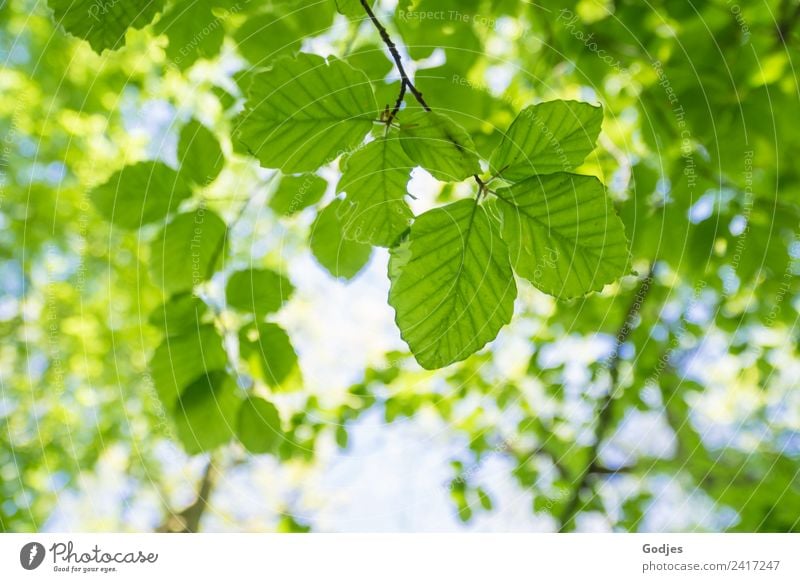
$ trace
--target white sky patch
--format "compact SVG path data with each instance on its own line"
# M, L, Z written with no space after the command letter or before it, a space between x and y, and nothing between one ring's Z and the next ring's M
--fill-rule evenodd
M351 282L335 281L307 252L295 258L289 263L290 278L296 289L292 299L282 311L277 319L287 330L298 353L307 393L333 396L359 380L364 368L370 365L380 365L386 352L392 350L406 350L394 323L394 312L387 302L389 283L387 273L387 253L378 249L364 271Z
M636 410L629 410L626 414L617 430L601 449L600 456L603 462L608 468L615 469L635 464L642 458L655 458L666 459L671 458L676 454L677 445L674 434L668 425L662 413L655 411L644 412Z
M412 171L411 178L408 184L408 191L414 198L408 198L409 204L413 212L417 216L422 213L438 206L434 201L440 189L441 185L431 174L422 168L418 167Z

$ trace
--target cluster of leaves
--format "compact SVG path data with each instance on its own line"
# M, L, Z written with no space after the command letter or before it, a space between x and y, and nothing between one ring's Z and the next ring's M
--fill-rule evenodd
M487 344L511 318L516 291L512 269L545 292L561 298L574 298L599 289L623 275L629 259L624 229L599 179L570 173L592 152L602 124L602 109L578 102L552 101L525 108L513 122L487 164L492 175L482 180L480 157L468 132L444 114L413 106L379 117L379 110L367 74L336 58L304 54L278 59L267 72L252 74L245 107L236 124L236 134L263 166L292 174L312 171L344 154L337 192L346 194L320 211L310 243L319 261L337 276L353 276L370 257L366 245L391 247L390 277L392 284L389 301L397 312L397 325L421 366L434 370L464 359ZM457 182L474 177L480 188L475 199L458 201L414 217L406 200L411 171L420 166L441 182ZM497 198L496 206L479 204L488 193Z
M222 218L201 203L193 209L177 211L181 203L192 196L192 191L212 184L223 170L225 159L220 145L213 133L195 119L182 126L177 151L178 171L159 161L141 162L124 167L90 194L95 207L113 225L126 229L137 229L159 222L165 224L150 242L150 268L152 277L168 299L149 314L148 322L163 330L164 339L154 352L150 365L154 386L164 407L174 415L179 439L190 454L207 451L226 443L234 436L252 453L276 452L283 439L280 418L274 405L253 391L244 398L238 389L236 376L208 305L193 292L220 269L226 250L229 229ZM276 324L264 320L278 310L294 291L291 283L280 274L265 267L234 271L227 277L226 306L253 318L240 327L238 334L239 357L248 365L251 375L274 387L283 383L297 369L297 357L286 333Z
M510 321L517 291L512 270L549 294L570 299L600 289L625 274L628 256L624 230L600 182L593 177L570 174L594 148L602 123L602 109L578 102L552 101L525 108L510 126L488 161L491 176L481 180L481 159L468 132L444 114L432 111L423 100L420 108L399 109L406 88L417 89L404 77L395 110L379 119L379 107L367 73L337 58L304 53L278 58L267 70L249 73L245 107L235 124L235 136L265 168L280 170L298 180L315 179L304 174L342 157L342 174L336 191L346 195L321 210L312 230L310 248L334 276L353 277L371 256L367 244L392 248L389 270L392 284L389 300L397 312L397 325L419 363L426 368L440 368L464 359L484 346ZM159 162L145 162L121 170L92 197L100 212L119 226L138 227L163 218L190 196L188 182L207 184L219 174L222 154L212 134L196 122L183 129L179 146L180 174ZM214 274L226 237L225 222L209 211L177 215L156 238L151 258L154 276L168 293L184 293ZM406 201L408 180L414 167L422 167L440 182L457 182L474 177L480 188L475 199L458 201L414 217ZM71 28L67 29L88 39L96 50L118 46L88 30ZM284 334L276 348L266 350L276 359L291 351ZM358 2L338 8L350 17L364 13ZM498 206L480 205L482 195L494 194ZM117 22L126 18L112 9L105 16ZM259 285L256 292L268 296L274 288ZM168 30L175 19L167 13L162 30ZM229 294L239 279L229 282Z

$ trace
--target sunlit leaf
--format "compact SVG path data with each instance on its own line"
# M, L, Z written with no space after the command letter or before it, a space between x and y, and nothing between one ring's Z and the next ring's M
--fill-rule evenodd
M408 180L414 164L405 154L399 140L392 135L374 141L347 157L337 191L347 193L346 201L341 205L343 211L344 235L347 239L379 246L391 246L408 226L413 215L406 201Z
M274 452L284 438L279 413L273 404L259 397L250 397L242 403L238 415L236 434L239 440L250 453L261 454Z
M268 269L248 269L232 273L226 287L226 297L228 306L244 313L251 313L259 320L265 315L277 311L286 302L293 292L294 288L288 279L280 274Z
M464 200L423 213L414 222L407 241L392 250L389 271L391 282L389 301L396 311L396 321L402 335L420 365L428 369L440 368L466 358L495 338L500 329L511 320L516 289L506 245L484 209L472 200Z
M173 2L167 11L163 14L154 27L156 33L166 35L169 41L166 51L168 58L181 69L186 69L202 58L211 58L219 54L225 38L222 18L213 12L213 4L207 0L178 0ZM115 0L121 3L126 0Z
M102 216L116 225L124 228L133 229L162 219L177 208L181 201L192 195L187 184L179 174L161 162L147 161L128 166L117 172L106 182L92 191L91 199L98 211Z
M189 293L185 293L172 297L150 313L147 319L149 323L162 329L166 335L170 336L193 332L198 330L204 315L207 311L207 305L198 297Z
M497 191L498 206L503 216L503 236L509 247L512 263L517 274L527 279L544 292L562 298L570 298L599 290L624 275L628 260L627 242L622 222L616 214L601 182L593 177L561 173L535 177Z
M522 109L491 158L491 171L509 180L521 180L533 175L568 171L580 165L593 149L600 131L603 118L602 108L593 106L587 103L571 101L550 101Z
M190 290L195 286L209 279L222 257L227 234L227 228L224 221L212 211L204 208L200 208L195 211L178 215L158 233L151 243L150 269L154 279L167 293L177 293Z
M229 441L233 437L240 400L236 394L236 381L222 371L202 376L188 386L182 393L175 406L173 413L178 436L188 454L195 454L211 450Z
M344 231L345 225L343 219L346 212L345 202L337 199L320 212L311 228L310 239L310 247L316 259L332 276L345 279L351 279L357 275L369 261L372 250L369 245L349 240L344 237Z
M150 369L154 386L164 406L170 408L186 386L200 375L225 369L228 359L222 344L222 339L212 325L205 325L194 331L188 331L184 334L165 338L156 349L150 361Z
M88 41L94 51L100 53L107 49L117 49L125 45L125 34L129 28L139 29L149 24L157 13L163 9L164 0L142 0L135 2L120 0L48 0L48 5L53 11L55 20L71 34Z
M182 176L199 185L207 185L215 180L224 167L225 161L219 142L213 133L207 128L195 120L192 120L181 129L178 147L178 159L181 165L180 171Z
M239 335L240 352L244 360L250 363L252 372L271 386L277 386L284 382L297 367L297 356L286 332L278 325L271 323L255 323L242 328Z
M279 215L289 216L306 208L318 202L326 192L327 182L322 178L313 174L307 174L298 176L286 176L282 177L277 189L269 201L269 207Z
M480 172L480 167L474 144L466 131L446 116L438 113L419 110L400 115L400 143L411 160L428 171L436 178L443 181L460 181Z
M369 82L365 75L335 57L325 58L310 54L300 54L296 59L284 58L277 60L270 71L255 74L248 89L246 109L238 118L237 127L238 137L260 161L263 167L280 169L287 173L312 171L358 145L370 130L377 116L377 105Z

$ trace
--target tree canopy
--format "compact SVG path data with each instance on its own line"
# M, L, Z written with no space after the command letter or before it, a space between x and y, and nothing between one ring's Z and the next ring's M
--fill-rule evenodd
M301 475L324 473L331 458L353 452L352 434L377 417L382 432L404 423L447 436L445 485L426 490L467 527L483 529L480 520L523 498L531 521L546 529L800 531L800 410L798 338L800 198L797 59L800 43L800 6L793 0L650 2L623 0L492 1L486 0L158 0L134 2L11 0L0 4L0 125L1 360L0 373L0 530L22 532L58 526L65 496L88 492L112 459L128 484L98 528L175 530L266 528L284 531L338 529L309 508ZM299 481L268 499L269 523L253 525L235 509L222 521L231 482L243 475L257 491L262 463ZM124 513L139 505L155 508L143 523ZM486 469L494 461L502 466L502 478Z

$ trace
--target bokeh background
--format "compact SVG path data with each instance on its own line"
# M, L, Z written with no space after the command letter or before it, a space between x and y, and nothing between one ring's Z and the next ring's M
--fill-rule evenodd
M0 531L147 531L183 528L217 531L795 531L800 528L800 365L797 348L800 199L797 60L800 53L800 3L794 0L730 0L378 1L375 10L394 38L426 99L470 131L480 152L489 152L519 109L549 98L602 103L606 115L598 148L580 169L605 181L631 241L631 275L579 301L557 301L520 280L514 319L485 350L463 362L432 373L419 368L398 334L388 298L387 252L376 248L364 268L349 280L332 276L309 249L309 234L319 209L335 197L336 162L317 172L326 181L322 201L288 217L271 206L284 178L248 157L231 137L232 122L242 106L242 84L276 57L300 50L339 57L368 73L381 102L394 103L398 77L371 23L337 14L334 1L217 1L202 11L190 0L170 0L152 24L128 31L123 48L98 55L85 41L68 34L43 0L2 0L0 12ZM225 166L217 180L195 191L187 206L202 204L223 217L230 230L220 272L198 289L245 388L260 381L237 353L236 336L244 318L226 307L224 286L231 271L252 266L276 268L289 278L296 291L273 319L287 331L298 356L297 370L284 384L265 389L280 412L288 444L276 455L250 455L236 442L202 454L187 454L153 386L149 362L163 338L149 316L165 299L150 273L150 243L159 229L123 230L108 223L93 206L91 192L127 163L156 159L175 167L179 130L193 117L212 130L223 147ZM418 167L409 185L414 213L475 193L470 184L444 185Z

